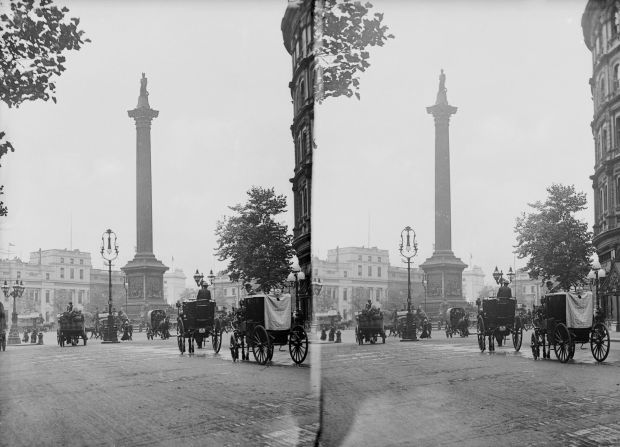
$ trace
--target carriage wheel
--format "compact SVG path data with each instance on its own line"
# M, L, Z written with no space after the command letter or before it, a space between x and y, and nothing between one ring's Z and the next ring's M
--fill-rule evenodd
M483 352L484 352L486 348L485 329L484 322L481 315L480 317L479 315L477 322L477 336L479 349Z
M609 352L610 344L610 338L609 333L605 325L599 322L594 325L591 331L590 338L590 343L591 351L593 356L597 362L603 362L607 357Z
M216 324L216 328L212 334L211 339L212 337L212 345L213 349L216 354L220 352L222 341L222 331Z
M296 364L301 364L305 359L307 355L308 351L308 339L307 334L303 327L297 324L292 330L289 336L289 352L292 359Z
M261 325L257 325L252 333L250 345L252 349L252 352L257 363L263 365L267 363L269 359L269 353L271 342L270 344L269 336L265 328Z
M513 330L512 335L512 339L514 348L517 353L520 349L522 344L523 336L523 329L520 324L517 324Z
M534 360L538 359L540 355L540 346L538 340L538 338L534 332L531 336L531 347L532 353Z
M563 363L566 363L570 357L570 353L571 337L567 327L563 323L559 323L556 327L554 331L554 338L555 342L553 346L556 357Z

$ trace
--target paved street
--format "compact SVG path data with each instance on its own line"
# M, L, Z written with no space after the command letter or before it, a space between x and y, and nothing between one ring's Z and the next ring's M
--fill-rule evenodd
M609 358L600 366L593 360L589 347L576 350L574 361L562 365L551 353L552 360L533 360L529 342L530 334L525 334L522 350L516 354L512 346L499 348L492 354L479 352L476 337L446 339L444 332L434 332L432 340L404 343L392 337L383 344L357 346L354 341L353 331L344 331L342 344L322 344L321 358L323 403L322 446L487 446L504 445L533 446L537 445L570 446L620 445L620 342L612 342Z
M0 356L0 446L139 446L143 445L224 446L307 446L313 444L318 425L318 399L310 381L310 358L300 368L291 361L288 351L275 352L272 366L260 366L253 361L233 363L228 348L228 338L224 337L221 354L215 356L210 345L192 356L180 355L175 338L149 341L143 333L134 334L134 341L104 345L93 339L85 346L59 348L56 343L54 333L45 333L45 345L9 347Z

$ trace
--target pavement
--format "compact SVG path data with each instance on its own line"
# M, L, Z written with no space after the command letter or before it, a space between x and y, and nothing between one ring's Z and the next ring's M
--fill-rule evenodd
M599 365L592 357L589 346L578 346L573 360L563 365L553 355L551 360L534 360L529 344L529 333L525 334L522 348L516 353L511 343L492 352L480 352L475 336L447 339L444 332L434 332L433 338L406 343L390 336L385 343L356 345L353 331L343 331L343 344L321 345L322 393L322 421L320 446L454 446L466 447L503 446L620 446L620 349L613 342L607 360Z
M175 336L168 340L147 340L145 333L134 333L134 340L113 344L102 344L100 340L90 339L86 345L58 347L54 333L45 333L43 345L8 345L6 352L0 352L0 446L270 446L313 446L319 426L318 386L312 384L311 357L301 366L294 365L287 351L275 350L272 364L262 366L253 361L233 362L225 337L219 354L214 353L210 345L192 355L180 354Z

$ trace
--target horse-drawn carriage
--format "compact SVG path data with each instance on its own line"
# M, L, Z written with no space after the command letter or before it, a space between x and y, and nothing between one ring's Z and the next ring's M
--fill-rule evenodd
M500 297L498 298L489 298L478 301L479 307L477 321L477 332L478 344L481 351L486 350L486 340L488 336L489 351L495 351L495 340L500 348L503 345L507 336L511 334L514 350L519 352L522 342L523 328L520 318L515 314L516 310L516 299Z
M57 335L57 343L62 347L69 343L73 346L79 344L79 339L83 338L83 344L87 345L87 337L85 327L85 322L84 315L79 310L72 310L61 313L57 317L58 324Z
M451 307L446 310L446 323L445 332L447 338L451 338L456 334L461 337L465 337L469 336L469 314L463 307Z
M181 303L177 303L179 310L179 315L177 319L177 336L178 346L181 353L186 352L186 338L189 353L195 353L194 342L200 350L206 338L211 337L212 346L216 354L221 349L222 335L222 331L221 322L215 318L215 302L210 300L191 300Z
M288 346L291 359L297 364L303 363L308 353L308 337L303 325L303 318L297 314L293 315L291 304L291 296L287 294L278 296L265 294L258 294L244 298L241 302L233 325L234 329L230 339L230 347L233 358L236 362L239 356L239 349L241 349L242 360L248 360L250 348L256 361L260 364L265 364L273 358L274 346Z
M550 351L552 345L557 359L564 363L573 358L576 344L590 344L590 349L595 360L600 363L607 358L610 347L610 336L602 318L594 315L592 292L577 293L565 292L547 294L541 300L541 306L535 307L534 332L531 337L531 347L534 359L538 359L540 355L540 347L543 351L543 358L550 358Z
M164 340L170 338L170 331L169 333L170 325L169 318L164 310L158 309L154 309L147 312L146 321L146 331L147 339L153 340L157 336L161 337Z
M366 309L356 314L356 319L357 325L355 330L356 340L360 346L365 342L373 344L378 341L378 337L382 337L382 342L385 343L386 335L384 325L384 317L382 311L372 308L370 309Z

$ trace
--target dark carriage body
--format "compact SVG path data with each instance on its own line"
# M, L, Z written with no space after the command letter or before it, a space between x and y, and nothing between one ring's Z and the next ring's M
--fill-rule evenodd
M495 342L501 347L508 336L512 337L513 345L516 351L519 351L522 343L523 327L520 319L516 314L517 307L515 298L500 297L483 299L480 303L477 320L477 334L479 347L483 352L486 348L486 338L488 338L489 347L489 351L495 350Z
M57 316L58 325L57 334L57 342L62 347L66 344L70 343L74 346L78 344L80 338L83 339L83 344L86 345L87 341L86 328L84 315L80 312L72 311L70 312L65 312Z
M386 335L384 325L384 316L382 312L374 309L362 311L356 315L356 320L357 324L356 331L356 339L359 345L361 345L365 342L369 342L373 344L377 342L380 336L385 344Z
M464 337L469 335L469 314L464 308L460 307L454 307L446 309L446 335L449 339L455 334L457 334Z
M594 314L594 305L592 292L562 292L548 294L541 299L541 305L534 308L534 332L531 337L531 347L534 359L539 359L541 348L543 358L550 358L550 351L552 346L557 359L564 363L573 358L575 353L575 345L589 343L593 357L599 362L605 361L609 352L610 344L609 333L603 321L595 321Z
M216 312L216 302L209 300L193 300L184 302L179 305L180 309L179 315L177 321L177 333L178 345L181 352L185 352L186 342L187 338L189 342L189 353L194 353L194 340L200 350L205 339L211 336L214 352L219 352L221 345L222 328L219 320L215 318Z

